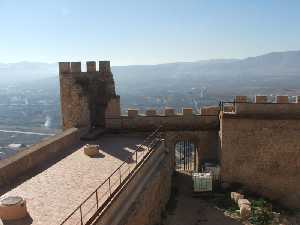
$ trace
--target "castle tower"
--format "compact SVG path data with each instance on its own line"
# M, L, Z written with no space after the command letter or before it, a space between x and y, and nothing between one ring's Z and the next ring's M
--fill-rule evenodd
M111 101L119 103L119 96L116 95L113 74L111 73L110 62L108 61L99 61L99 71L96 70L96 62L91 61L86 63L87 71L82 73L81 68L81 62L60 62L59 65L60 89L61 97L61 105L63 129L67 129L73 127L86 128L101 127L105 127L105 122L106 108ZM116 108L120 108L119 104Z

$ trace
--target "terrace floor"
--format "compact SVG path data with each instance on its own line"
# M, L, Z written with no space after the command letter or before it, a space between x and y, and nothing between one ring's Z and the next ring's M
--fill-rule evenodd
M119 167L121 163L130 158L128 167L134 167L135 163L135 157L132 158L132 153L144 140L145 136L141 134L122 134L118 135L108 134L101 137L96 141L90 142L85 142L64 158L8 191L2 196L11 196L18 195L24 198L27 202L27 206L29 214L28 218L19 221L9 222L0 220L0 225L58 225L88 196L117 168ZM94 144L99 144L101 149L99 157L90 158L83 153L83 145L87 143ZM90 207L95 208L95 198L93 201L87 204L82 208L83 216L91 212ZM99 201L106 199L109 193L107 187L103 187L98 194ZM80 224L80 216L77 212L67 224ZM119 175L116 179L112 179L111 184L117 186L119 181ZM123 179L128 171L122 171ZM86 221L89 216L82 218Z

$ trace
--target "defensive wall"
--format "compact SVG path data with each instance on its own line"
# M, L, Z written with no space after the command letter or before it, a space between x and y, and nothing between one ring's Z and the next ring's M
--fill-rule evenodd
M198 112L193 112L193 108L183 108L181 112L177 113L174 109L169 107L164 109L163 113L159 113L154 109L147 109L144 114L140 113L138 109L128 109L127 115L122 115L119 113L113 113L108 109L106 112L106 129L114 131L125 131L129 132L140 131L151 131L161 126L165 135L166 143L170 149L174 150L177 142L187 140L195 144L197 150L199 162L200 164L206 161L215 162L219 162L219 138L218 134L219 128L219 116L218 118L220 107L218 106L201 107ZM111 108L117 108L116 106ZM110 102L108 105L111 106Z
M76 128L71 128L66 130L60 134L54 136L46 139L34 145L29 148L25 149L10 157L6 159L0 161L0 188L6 185L10 185L22 176L25 176L32 173L32 171L38 167L45 165L49 161L54 160L59 156L64 156L62 155L67 154L66 150L75 145L79 143L80 139L80 130Z
M235 103L231 103L231 108L227 103L227 109L220 113L220 133L221 149L220 153L221 165L221 177L223 181L230 183L239 183L252 192L268 197L281 203L289 207L300 207L300 193L299 189L300 181L300 108L299 96L294 101L290 101L288 96L277 96L275 102L269 102L267 96L256 96L255 101L251 101L245 96L238 96Z
M109 132L150 132L161 125L164 134L165 144L143 167L123 191L97 223L102 225L104 220L110 224L154 224L158 222L159 214L163 211L169 195L172 172L175 164L174 155L175 144L181 140L191 140L197 147L199 162L212 161L220 161L222 182L242 184L245 189L276 200L289 207L300 207L300 193L299 189L300 181L300 111L300 97L292 98L285 96L277 96L275 102L269 102L267 96L256 96L253 102L245 96L237 96L233 102L224 103L219 107L204 107L197 112L193 112L192 108L183 108L182 113L177 113L171 108L166 108L162 114L153 109L148 109L143 115L136 109L129 109L127 115L121 115L120 104L120 98L115 92L113 76L111 72L109 62L101 60L97 71L95 62L87 62L87 72L81 71L81 64L77 62L64 62L59 64L59 70L61 86L61 101L64 132L48 139L23 151L0 163L0 185L9 185L19 177L27 174L32 170L52 158L56 158L59 154L63 154L65 149L77 144L84 132L96 127L102 128ZM129 207L120 207L125 204Z

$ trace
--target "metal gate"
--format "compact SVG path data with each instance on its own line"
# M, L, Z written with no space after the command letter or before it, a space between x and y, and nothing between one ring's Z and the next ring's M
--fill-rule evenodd
M194 143L188 140L183 140L185 141L180 141L176 143L175 148L175 154L176 170L181 171L196 171L197 169L197 151L196 147Z

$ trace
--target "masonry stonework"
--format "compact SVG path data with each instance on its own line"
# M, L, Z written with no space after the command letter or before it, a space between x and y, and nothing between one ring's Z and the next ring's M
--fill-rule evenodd
M290 118L283 119L275 116L259 115L250 117L239 115L232 115L224 113L221 117L220 135L221 143L221 176L223 181L231 183L240 183L247 189L253 192L277 201L289 207L300 207L300 193L299 189L300 183L300 119L293 119L293 115L289 115Z
M99 61L99 71L96 71L96 62L91 61L87 63L87 72L81 72L81 62L63 62L59 63L60 88L61 98L61 108L62 112L63 128L66 129L73 127L105 127L105 113L108 103L113 99L119 99L115 92L115 88L113 76L111 72L109 61Z

